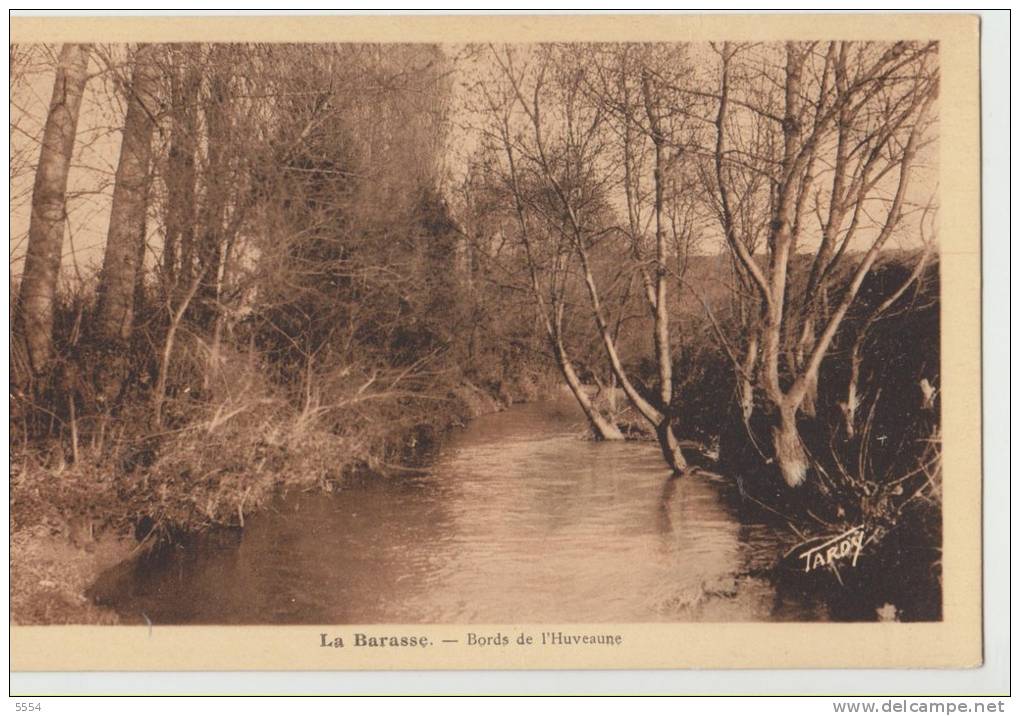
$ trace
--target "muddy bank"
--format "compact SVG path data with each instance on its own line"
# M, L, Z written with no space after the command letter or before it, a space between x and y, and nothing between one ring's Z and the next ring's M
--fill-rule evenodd
M106 534L87 545L76 545L61 534L52 534L43 524L11 534L11 568L10 575L11 623L22 625L81 624L116 624L120 621L115 611L95 604L86 594L95 579L106 570L130 558L138 545L130 534Z

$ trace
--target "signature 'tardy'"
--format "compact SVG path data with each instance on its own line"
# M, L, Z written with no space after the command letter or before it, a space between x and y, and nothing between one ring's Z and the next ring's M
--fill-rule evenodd
M851 566L856 566L858 558L863 548L864 536L864 526L857 526L801 553L798 558L804 560L804 571L809 572L817 568L831 565L840 560L851 556Z

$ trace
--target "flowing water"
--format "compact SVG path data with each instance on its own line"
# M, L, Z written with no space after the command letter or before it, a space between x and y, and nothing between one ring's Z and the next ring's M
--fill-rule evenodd
M627 622L825 620L824 609L802 597L781 595L762 574L782 552L769 526L742 523L725 495L722 481L703 475L671 481L655 445L647 443L595 443L581 439L584 426L575 406L561 400L519 406L472 421L467 428L451 435L423 473L363 480L331 495L293 492L250 520L235 540L207 538L135 566L106 599L128 621L170 624Z

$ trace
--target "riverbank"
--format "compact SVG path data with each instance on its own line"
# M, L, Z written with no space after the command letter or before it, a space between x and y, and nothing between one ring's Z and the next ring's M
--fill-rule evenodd
M10 537L10 619L12 624L27 625L79 624L109 625L119 623L118 615L112 610L95 605L86 597L86 591L105 570L129 558L137 546L130 534L106 533L86 547L75 544L60 534L53 534L43 524L13 533Z
M356 474L380 474L418 463L443 440L446 432L479 416L503 410L512 403L537 399L555 389L537 380L488 390L466 380L451 388L443 401L431 409L428 422L416 421L381 434L378 423L340 435L309 423L301 411L290 409L281 401L246 400L244 409L225 419L223 404L159 441L139 436L117 450L95 451L81 450L79 462L68 464L59 448L21 450L12 457L10 516L10 572L11 624L116 624L117 613L94 604L85 594L104 571L138 556L142 541L148 544L210 529L240 527L282 491L290 489L335 492Z

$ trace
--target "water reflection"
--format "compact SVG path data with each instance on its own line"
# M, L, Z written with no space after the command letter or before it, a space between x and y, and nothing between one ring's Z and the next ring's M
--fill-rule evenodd
M709 475L670 480L654 445L639 443L592 443L578 438L584 426L569 402L529 404L476 420L446 443L432 467L422 475L366 481L334 495L292 494L279 500L272 510L250 519L239 545L203 544L175 551L167 561L139 569L109 597L127 621L142 620L141 613L155 623L344 623L684 621L723 621L819 618L815 608L798 602L778 604L774 590L749 567L776 558L768 530L741 525Z

